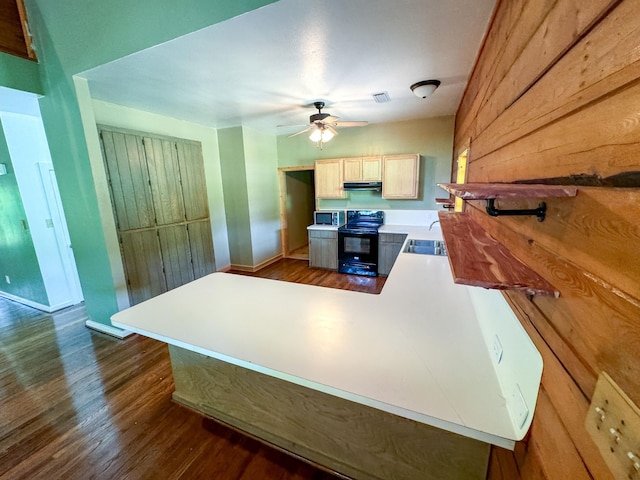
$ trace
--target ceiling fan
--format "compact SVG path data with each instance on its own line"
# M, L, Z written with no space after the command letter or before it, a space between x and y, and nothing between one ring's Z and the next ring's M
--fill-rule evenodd
M329 141L338 133L334 128L364 126L369 123L366 121L338 121L339 117L333 116L327 113L322 113L325 103L321 101L317 101L312 104L318 111L318 113L310 115L308 127L289 136L287 138L293 137L307 132L311 132L309 138L320 146Z

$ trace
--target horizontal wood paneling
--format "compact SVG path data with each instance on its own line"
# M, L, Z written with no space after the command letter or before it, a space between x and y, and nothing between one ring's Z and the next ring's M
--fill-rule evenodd
M582 174L597 175L604 177L637 170L640 151L640 79L612 94L604 96L598 101L540 129L480 159L473 159L473 143L471 150L472 160L469 165L468 182L511 182L519 180L569 176Z
M544 357L544 368L540 398L528 440L511 456L522 478L610 478L607 468L582 426L598 374L605 370L636 403L640 404L640 279L640 190L638 183L640 161L640 0L578 2L574 0L547 2L501 2L457 114L454 152L470 146L467 182L492 183L565 183L581 185L575 198L547 198L547 215L543 223L527 217L488 217L483 201L467 201L467 213L500 243L559 290L561 297L527 297L516 293L508 295L525 328ZM510 455L494 450L489 478L504 478L505 470L514 475ZM497 200L498 208L534 208L540 200ZM507 48L499 40L517 43ZM622 185L633 188L612 188L606 185Z
M551 410L550 416L561 426L575 446L575 455L580 457L580 463L585 463L593 476L599 480L614 479L597 449L596 445L589 439L584 423L589 407L589 401L596 378L596 372L587 370L576 354L559 346L561 339L557 333L553 332L541 313L532 302L522 295L514 292L506 292L505 297L521 320L523 326L543 357L543 385L553 385L554 388L544 392L544 401L549 404L542 407ZM576 377L576 372L592 385L587 396L572 379ZM563 462L561 449L547 452L547 456L556 456L555 462ZM539 410L536 418L545 417ZM548 433L554 436L554 428ZM532 431L531 438L535 437Z
M637 47L640 34L640 2L636 0L621 4L572 49L536 84L474 138L473 158L478 159L596 100L604 95L633 81L640 77L640 51Z
M469 212L483 228L507 247L522 261L533 268L560 290L560 297L554 300L537 297L533 301L568 344L595 373L602 370L617 371L616 380L631 398L640 404L640 384L635 380L640 374L640 362L637 357L640 350L640 329L637 324L640 317L640 305L619 296L612 286L604 286L586 270L571 263L551 250L546 249L532 238L518 234L506 226L507 220L490 218L481 210L470 208Z

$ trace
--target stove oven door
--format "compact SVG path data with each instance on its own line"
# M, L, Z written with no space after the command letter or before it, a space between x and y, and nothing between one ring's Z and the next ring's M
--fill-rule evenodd
M378 236L377 232L369 232L365 233L357 232L338 232L338 272L372 276L377 276L378 268Z

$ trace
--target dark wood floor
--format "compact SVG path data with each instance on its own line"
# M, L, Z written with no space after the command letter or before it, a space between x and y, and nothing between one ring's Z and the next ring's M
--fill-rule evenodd
M250 273L239 271L232 271L228 273L256 276L291 282L301 283L374 294L379 294L382 290L387 277L372 277L342 274L334 271L311 268L308 267L308 261L287 258L281 260L254 273Z
M172 402L173 383L166 344L136 335L121 341L87 329L83 308L71 308L51 316L0 297L0 479L208 479L231 480L236 479L331 480L335 477L245 436L200 416ZM305 274L306 262L285 260L256 274L289 281L318 282L325 285L364 291L380 291L385 279L350 278L330 272L310 271Z

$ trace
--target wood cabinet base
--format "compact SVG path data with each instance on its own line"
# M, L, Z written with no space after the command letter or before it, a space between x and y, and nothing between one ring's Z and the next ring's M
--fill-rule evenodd
M170 345L169 348L176 390L173 395L175 401L208 416L226 423L264 441L334 471L355 479L433 480L460 479L484 479L486 475L490 446L485 443L298 385Z

